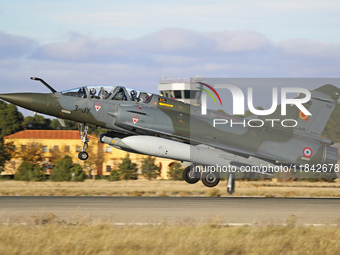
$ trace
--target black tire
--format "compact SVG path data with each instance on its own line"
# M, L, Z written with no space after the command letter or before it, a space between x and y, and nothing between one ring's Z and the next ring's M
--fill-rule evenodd
M85 152L79 152L78 157L80 160L87 160L89 156L88 157L88 153L84 151Z
M220 181L220 176L218 172L204 172L202 175L202 182L205 186L210 187L215 187Z
M201 176L200 172L196 171L193 170L195 170L193 166L189 166L185 168L183 172L183 178L186 182L190 184L194 184L198 182L200 180L200 176Z

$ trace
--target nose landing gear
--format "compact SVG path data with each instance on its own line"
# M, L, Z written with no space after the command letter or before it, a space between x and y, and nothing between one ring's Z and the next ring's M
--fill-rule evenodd
M89 157L87 152L86 151L88 147L89 138L88 140L87 138L88 130L88 126L81 123L78 124L80 138L83 144L82 146L82 150L79 152L78 157L81 160L87 160L88 158ZM83 128L84 126L84 130L83 132Z

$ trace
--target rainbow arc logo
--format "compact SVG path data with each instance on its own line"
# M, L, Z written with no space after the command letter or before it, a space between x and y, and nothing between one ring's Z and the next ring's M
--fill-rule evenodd
M222 107L222 102L220 97L216 90L211 86L205 83L199 82L198 83L210 89L217 97ZM212 93L208 90L204 88L198 87L196 87L202 91L206 92L213 100L215 104L216 106L217 104L215 98Z

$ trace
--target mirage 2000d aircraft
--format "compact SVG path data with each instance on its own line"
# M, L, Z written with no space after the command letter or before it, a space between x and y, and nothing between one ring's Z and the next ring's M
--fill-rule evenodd
M297 125L290 128L269 124L261 125L261 116L253 116L248 119L208 110L206 115L201 115L201 108L158 95L139 91L119 86L86 86L65 91L58 92L40 78L30 78L42 82L52 93L22 93L0 94L1 99L33 111L57 117L63 125L63 119L72 120L80 123L81 139L83 146L78 158L85 161L88 157L86 150L88 146L88 124L99 126L109 131L99 136L100 142L125 151L182 161L183 165L187 166L183 172L184 179L189 183L196 183L201 179L205 186L214 187L220 182L220 171L198 171L196 165L202 169L206 166L223 166L238 170L244 167L258 166L259 170L276 166L303 167L319 167L324 170L330 168L338 162L338 149L331 147L333 141L320 137L323 130L336 104L339 104L340 89L332 85L325 85L311 91L311 99L303 105L312 115L307 117L294 105L287 105L287 114L285 118L296 120ZM214 125L216 121L226 123L233 120L240 124L255 118L261 127L256 126L255 122L248 126L238 125ZM229 171L227 189L229 193L234 193L234 173ZM282 119L279 106L267 119L274 119L278 121Z

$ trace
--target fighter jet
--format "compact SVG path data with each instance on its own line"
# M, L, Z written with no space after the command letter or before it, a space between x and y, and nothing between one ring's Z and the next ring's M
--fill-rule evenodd
M239 117L209 110L203 116L201 108L159 95L119 86L86 86L58 92L43 80L39 78L32 77L31 79L42 82L52 93L22 93L0 94L0 99L30 110L58 118L62 125L64 119L80 123L80 136L82 144L82 149L79 153L80 160L86 160L89 156L86 151L88 147L88 123L108 130L99 136L99 141L124 151L172 159L181 161L184 167L183 176L185 181L192 184L197 182L201 179L204 185L211 188L218 184L223 170L227 170L228 177L227 191L231 194L235 189L235 172L245 169L256 169L262 173L271 173L277 168L301 169L318 167L322 170L331 168L336 165L338 158L338 150L332 147L333 141L320 137L323 130L336 104L340 103L340 89L332 85L328 84L311 91L311 100L303 105L312 115L306 116L294 105L288 105L286 119L295 120L296 125L291 127L275 125L284 119L280 112L280 105L267 119L273 119L277 121L266 122L263 116ZM236 124L228 126L233 120Z

